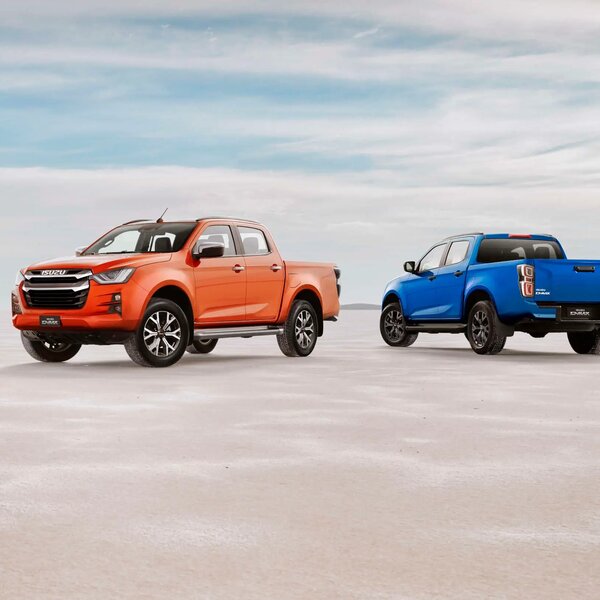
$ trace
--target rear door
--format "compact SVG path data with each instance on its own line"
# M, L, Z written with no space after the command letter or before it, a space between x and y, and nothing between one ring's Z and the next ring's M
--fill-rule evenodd
M285 266L276 248L269 243L267 235L260 227L244 226L238 225L237 230L245 261L247 277L246 300L246 320L259 323L268 323L276 321L279 313L285 280Z
M235 324L245 321L246 281L245 262L240 249L236 244L232 229L229 225L210 225L200 232L199 240L216 243L225 245L225 253L224 257L203 258L195 264L194 274L196 289L196 322L203 326L212 325Z
M439 293L439 282L437 278L438 272L448 244L444 242L431 248L418 264L416 273L410 276L403 284L405 300L403 308L406 316L411 320L417 321L426 320L434 320L438 319L437 308L440 302Z

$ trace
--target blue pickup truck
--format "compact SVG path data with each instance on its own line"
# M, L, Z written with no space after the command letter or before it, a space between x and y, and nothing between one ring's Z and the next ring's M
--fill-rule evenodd
M409 346L415 342L419 333L465 333L474 351L479 354L496 354L502 351L508 337L519 331L541 338L552 332L566 332L573 351L582 354L600 354L600 261L568 260L559 241L551 235L469 233L448 238L432 246L418 263L411 261L404 263L405 274L388 283L383 298L380 331L385 342L392 346Z

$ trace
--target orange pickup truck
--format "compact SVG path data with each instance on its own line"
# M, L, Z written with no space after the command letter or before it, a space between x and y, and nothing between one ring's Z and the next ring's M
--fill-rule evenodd
M24 347L33 358L50 363L71 359L84 344L123 344L128 354L139 366L166 367L176 363L185 353L202 354L212 352L220 338L276 335L280 350L287 356L308 356L313 350L327 320L335 321L339 311L339 269L333 264L291 262L283 261L268 230L259 223L248 220L210 217L191 221L133 221L115 228L84 249L79 249L74 257L41 262L19 271L12 295L12 318L14 326L20 330Z

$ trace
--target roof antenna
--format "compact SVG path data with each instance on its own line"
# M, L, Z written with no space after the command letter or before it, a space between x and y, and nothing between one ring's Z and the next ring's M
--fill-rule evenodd
M164 218L164 216L168 210L168 208L166 208L162 214L158 219L156 222L159 223L163 223L164 221L163 216Z

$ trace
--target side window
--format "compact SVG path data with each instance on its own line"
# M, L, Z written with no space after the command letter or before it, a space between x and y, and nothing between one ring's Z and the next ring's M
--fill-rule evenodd
M451 243L450 248L444 265L452 265L457 264L461 262L466 258L469 247L469 241L465 240L460 241L456 241Z
M262 255L267 254L270 252L264 233L258 229L247 227L238 227L243 246L245 256L246 255Z
M235 256L236 252L230 227L221 225L208 226L202 233L199 239L200 242L219 244L223 244L225 248L224 256Z
M166 233L159 236L154 236L151 241L150 248L150 252L168 252L172 251L173 243L175 239L175 235L172 233Z
M418 269L418 273L429 271L440 266L440 263L446 247L446 244L440 244L429 251L421 260Z

